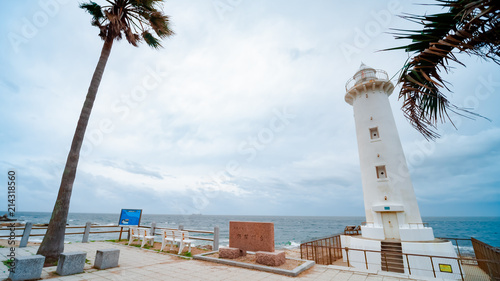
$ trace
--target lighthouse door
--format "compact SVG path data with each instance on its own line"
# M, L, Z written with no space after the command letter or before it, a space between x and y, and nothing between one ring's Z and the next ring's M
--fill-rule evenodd
M399 228L398 220L397 218L397 214L394 212L384 212L382 213L381 213L384 231L385 237L385 239L400 239Z

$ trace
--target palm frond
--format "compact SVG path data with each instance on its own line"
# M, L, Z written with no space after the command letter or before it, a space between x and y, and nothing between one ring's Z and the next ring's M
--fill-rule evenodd
M159 41L174 34L169 25L169 17L163 14L161 5L164 0L104 0L110 5L100 6L92 1L80 5L81 8L87 10L93 17L92 24L100 28L99 36L104 40L110 39L115 40L119 40L125 37L128 42L134 46L138 46L138 42L143 40L150 46L156 49L162 47ZM149 30L152 29L159 38L154 37Z
M159 41L160 40L156 38L148 31L144 31L142 34L142 36L145 42L151 47L157 49L161 47L163 47L162 46Z
M164 38L170 36L174 34L172 30L170 29L169 24L169 17L159 12L152 12L149 18L149 21L150 25L155 32L160 38Z
M451 67L448 63L453 62L464 65L455 55L455 52L461 52L492 60L500 64L500 26L499 22L500 14L500 0L439 0L436 5L448 8L447 12L424 16L405 14L400 16L412 22L417 22L424 27L420 30L407 30L393 29L395 38L400 39L413 40L408 45L386 49L383 51L403 49L415 54L403 68L399 78L402 87L398 97L403 100L402 109L406 118L426 139L434 139L440 136L436 131L438 122L452 121L447 111L460 115L472 117L480 115L454 105L446 98L443 89L450 91L445 80L440 76L439 71L448 72Z
M96 3L92 1L87 2L89 3L82 3L78 6L81 8L85 10L90 14L96 19L101 19L105 16L103 15L101 6Z

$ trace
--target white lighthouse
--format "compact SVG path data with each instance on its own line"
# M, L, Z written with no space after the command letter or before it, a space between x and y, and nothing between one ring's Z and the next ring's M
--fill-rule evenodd
M451 242L445 240L435 239L432 228L426 226L422 221L407 165L388 98L394 90L394 85L389 81L387 73L361 64L360 68L346 84L345 101L353 107L360 163L366 219L366 223L361 226L362 236L342 236L342 248L378 251L368 253L349 249L349 261L352 266L417 275L429 275L432 264L428 264L427 260L423 261L420 256L412 256L412 254L448 257L457 257ZM452 272L440 273L441 278L457 278L452 269L459 270L457 262L453 260L446 260L451 267ZM408 267L408 261L412 268L411 273Z
M377 239L400 239L406 241L426 241L434 239L432 229L423 227L420 214L405 158L388 98L392 93L394 88L385 71L372 69L363 64L346 87L345 101L353 106L360 162L366 217L366 225L362 227L363 237ZM400 226L407 226L400 230Z

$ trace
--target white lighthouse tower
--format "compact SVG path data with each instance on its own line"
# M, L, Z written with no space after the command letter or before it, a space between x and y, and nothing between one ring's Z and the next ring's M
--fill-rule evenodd
M411 254L452 257L457 257L451 242L439 239L435 239L432 228L426 226L422 221L414 190L411 181L406 161L388 98L394 90L394 85L389 81L387 73L361 64L360 68L346 84L345 102L353 106L361 172L366 219L366 223L361 228L362 236L342 236L342 248L349 247L349 261L352 266L417 275L427 275L432 274L431 265L427 261L420 264L420 256L412 256ZM448 264L458 272L459 268L457 262L453 260L448 260ZM441 278L456 278L455 274L447 272ZM368 256L364 252L351 249L379 251L378 255L371 251ZM408 269L409 261L412 268L411 273ZM404 254L409 254L407 259Z

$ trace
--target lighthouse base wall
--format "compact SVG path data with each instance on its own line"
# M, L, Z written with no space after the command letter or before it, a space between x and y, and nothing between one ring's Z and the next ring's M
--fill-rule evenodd
M358 236L353 236L341 235L342 255L344 263L349 261L351 267L368 269L371 270L381 270L381 241L375 240L362 239L356 238ZM359 251L361 250L366 250L366 260L365 257L365 251Z
M399 234L399 240L404 241L433 241L434 239L433 229L430 227L420 227L400 226L398 230ZM365 225L367 226L361 226L362 233L362 237L370 239L385 240L385 235L383 226Z
M461 280L461 268L454 247L450 241L435 239L433 241L417 242L413 241L407 242L401 242L404 270L402 274L413 277L438 278L449 280ZM360 236L355 236L341 235L341 240L343 261L349 263L349 266L362 269L382 271L382 264L383 260L381 246L383 240L367 239Z
M382 226L378 227L370 226L361 226L361 230L363 238L375 239L379 240L383 240L385 239L384 230Z
M401 240L402 241L430 241L434 240L434 238L433 229L429 227L425 227L425 228L414 229L408 228L401 228L399 229Z

